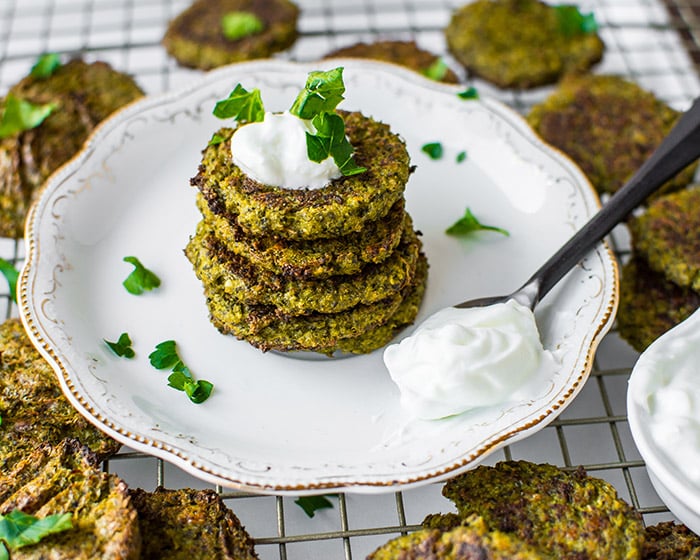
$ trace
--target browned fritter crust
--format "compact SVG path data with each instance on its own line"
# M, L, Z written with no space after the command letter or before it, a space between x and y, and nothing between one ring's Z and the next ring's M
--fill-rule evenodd
M162 42L168 53L184 66L207 70L227 64L241 61L268 57L274 53L288 48L296 41L298 34L296 25L299 13L298 7L288 0L196 0L192 5L181 13L169 24ZM249 12L255 14L263 23L264 27L261 32L234 40L227 39L223 33L221 22L223 16L230 12Z
M362 231L337 238L318 239L311 241L299 241L289 240L279 236L249 236L237 225L235 216L230 217L214 214L200 193L197 193L197 205L205 220L219 240L234 254L244 256L259 268L284 276L304 279L317 278L327 278L334 275L358 274L367 264L377 264L386 260L396 248L401 240L405 215L403 198L396 202L387 215L378 220L368 223Z
M2 421L0 428L0 470L6 471L42 443L57 444L67 437L76 438L95 452L100 460L118 452L120 444L94 427L77 412L63 395L53 370L31 343L19 319L9 319L0 326L0 417Z
M67 439L55 446L45 444L38 447L10 470L0 472L0 514L6 514L16 509L41 518L54 514L72 513L72 529L46 537L39 543L11 553L14 560L137 560L140 556L141 542L135 507L131 503L125 483L116 476L101 471L96 457L76 440Z
M533 107L527 118L528 122L543 139L572 158L585 174L599 193L614 193L627 181L648 158L673 127L681 114L635 83L614 75L585 75L565 78L560 85L544 102ZM685 187L690 182L698 163L691 165L662 187L657 194Z
M239 227L250 236L279 236L289 240L308 240L337 237L359 232L368 224L385 216L396 202L402 198L410 172L409 157L403 140L391 131L388 125L378 122L359 113L338 112L344 116L347 135L355 151L356 164L368 170L358 175L342 177L319 189L292 189L263 185L246 176L232 161L230 139L234 131L225 127L216 133L225 139L221 143L208 146L204 151L198 174L191 180L191 184L199 189L214 213L235 215Z
M700 294L694 290L680 287L669 281L661 274L654 272L642 258L634 257L621 268L620 299L616 320L620 336L639 352L644 351L650 344L664 333L684 320L700 307Z
M142 96L142 91L130 76L114 70L104 62L87 63L80 60L74 60L57 68L53 74L46 78L26 77L8 91L16 96L34 104L56 103L57 108L37 127L0 140L0 236L18 238L23 237L26 215L31 204L38 199L43 184L50 174L76 154L97 124L119 108ZM0 103L4 107L4 98Z
M203 490L185 489L171 490L159 487L152 493L139 489L130 490L129 494L138 513L138 522L142 539L141 560L158 560L167 558L169 560L254 560L258 558L254 550L254 543L236 516L225 504L219 495L213 490Z
M646 528L644 544L642 554L642 560L700 560L700 537L691 531L684 525L671 522L664 522Z
M558 559L577 560L584 558L588 560L638 560L643 540L643 527L640 516L626 503L618 497L614 488L603 480L588 476L582 468L572 472L566 472L554 466L523 461L503 461L492 467L480 466L448 481L443 488L443 495L454 502L461 517L466 518L472 515L481 516L489 529L516 535L524 541Z
M682 287L691 288L700 293L700 187L695 187L660 197L649 204L645 212L629 222L633 247L637 254L643 257L651 269L663 275L670 281Z
M325 55L324 58L345 57L372 59L392 63L406 67L424 75L440 58L436 55L417 46L414 41L394 41L388 40L369 43L358 43L337 49ZM447 68L445 74L439 81L455 84L459 81L457 76L451 69Z

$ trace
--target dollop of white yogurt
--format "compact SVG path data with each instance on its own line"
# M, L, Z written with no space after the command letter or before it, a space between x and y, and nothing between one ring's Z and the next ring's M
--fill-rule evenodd
M384 361L393 381L398 385L401 395L401 404L411 415L421 419L437 419L458 414L477 407L496 405L508 401L517 389L538 372L544 361L552 359L551 354L543 348L532 310L511 299L505 303L478 308L461 309L452 307L438 311L423 322L412 335L384 349Z
M309 188L316 189L324 187L331 181L341 176L340 170L331 156L318 164L308 158L307 149L306 132L316 133L310 121L298 117L288 112L274 113L266 112L263 121L246 124L237 129L231 139L231 152L234 163L249 177L263 184L291 189Z
M649 429L653 440L666 456L682 470L694 484L700 487L700 309L684 321L660 337L643 352L634 367L634 375L637 379L641 393L633 397L648 410L650 417Z

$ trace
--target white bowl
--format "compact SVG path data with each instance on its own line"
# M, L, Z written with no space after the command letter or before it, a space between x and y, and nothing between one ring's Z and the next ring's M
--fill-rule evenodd
M678 366L680 360L686 364L693 364L697 370L697 384L700 391L700 309L687 319L660 337L643 352L633 369L629 382L627 397L628 417L633 438L646 465L652 483L659 496L675 516L696 533L700 534L700 478L689 473L689 468L698 461L682 460L676 449L666 449L653 434L658 427L659 418L650 409L649 398L659 387L672 381L677 381L680 374ZM683 445L682 450L687 453L691 448Z

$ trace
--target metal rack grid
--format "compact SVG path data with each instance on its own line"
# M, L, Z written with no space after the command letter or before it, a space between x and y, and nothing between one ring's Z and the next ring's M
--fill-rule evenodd
M201 73L180 68L159 45L167 22L189 4L189 0L0 0L0 94L25 74L41 52L79 53L89 60L105 60L118 69L132 74L149 94L180 87ZM630 370L637 356L612 330L599 348L591 377L573 403L551 425L524 441L509 446L486 458L486 465L508 458L548 462L567 468L583 465L589 473L607 480L641 513L648 524L673 518L654 491L630 433L625 410L626 385ZM381 495L342 494L329 498L334 506L308 518L290 497L259 496L216 488L256 540L257 553L264 559L361 558L389 539L417 528L426 514L453 509L440 494L441 484L430 484L418 489ZM596 72L621 74L631 78L681 110L700 94L700 0L619 0L581 0L581 9L595 12L608 51ZM415 39L421 46L442 55L458 71L446 51L442 32L459 0L297 0L302 10L299 25L301 36L293 49L279 56L295 60L311 60L325 52L356 41L383 38ZM125 449L103 467L122 476L130 486L152 490L155 486L204 488L211 487L161 460ZM551 87L525 92L500 90L461 74L463 80L523 112L551 92ZM0 256L21 268L24 257L23 242L0 238ZM622 226L611 235L612 245L621 261L627 257L630 239ZM18 313L4 284L0 280L0 313L9 318Z

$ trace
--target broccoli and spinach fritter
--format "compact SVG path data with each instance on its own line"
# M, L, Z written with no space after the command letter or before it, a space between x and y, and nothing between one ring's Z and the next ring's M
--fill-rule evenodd
M269 57L276 52L288 49L296 40L298 35L297 22L299 11L298 7L288 0L197 0L169 23L162 41L165 50L183 66L207 70L235 62ZM227 38L221 21L227 13L251 13L261 21L263 27L260 31L235 39Z
M457 60L470 72L503 88L531 88L556 82L565 74L582 72L587 70L602 58L604 45L597 33L576 30L569 32L563 28L556 8L538 0L479 0L462 6L455 11L445 31L448 48Z
M663 522L646 528L641 560L700 560L700 537L691 531L684 525L671 522Z

